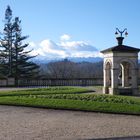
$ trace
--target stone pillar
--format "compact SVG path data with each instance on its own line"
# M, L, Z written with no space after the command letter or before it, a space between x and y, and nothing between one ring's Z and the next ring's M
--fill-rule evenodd
M107 69L104 69L103 76L104 74L104 83L103 90L103 94L108 94L107 79Z
M111 88L109 90L109 94L113 95L118 94L118 74L119 70L115 68L114 67L111 71L111 79L112 77L111 84Z
M123 65L122 70L122 87L128 87L129 85L129 67L127 65Z
M104 78L104 83L103 92L104 94L108 94L109 92L109 88L111 85L111 65L109 61L106 65L104 60L104 74L103 72Z
M138 95L139 94L138 89L138 69L136 68L137 69L132 69L132 94L134 95Z
M125 78L124 66L121 66L122 70L122 87L125 87L125 79L124 76Z

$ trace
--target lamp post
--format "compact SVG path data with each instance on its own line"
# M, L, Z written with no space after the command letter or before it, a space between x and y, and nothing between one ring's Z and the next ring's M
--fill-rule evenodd
M127 30L127 28L126 28L122 31L117 28L116 29L116 33L115 31L116 38L118 42L118 45L122 45L123 43L123 38L124 40L123 33L124 33L127 38L128 33Z
M117 27L116 30L115 35L119 35L120 32L120 36L121 38L124 32L125 32L125 36L129 35L128 34L127 29L126 27L123 31L120 31Z

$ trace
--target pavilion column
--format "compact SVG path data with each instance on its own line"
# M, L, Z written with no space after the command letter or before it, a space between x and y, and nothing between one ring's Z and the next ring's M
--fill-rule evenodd
M138 78L137 77L138 73L138 69L132 69L132 88L138 88Z
M111 86L111 70L110 69L106 69L106 86L109 87Z
M128 87L129 85L129 67L124 65L122 68L122 87Z
M113 94L118 94L118 74L119 70L117 68L113 68L112 70L111 68L111 80L112 78L111 83L110 94L115 95Z
M133 95L138 95L139 94L138 87L138 76L137 78L138 74L138 69L136 68L134 69L132 69L132 89Z
M108 89L107 76L107 69L104 69L103 76L104 74L104 82L103 93L106 94L108 93Z
M103 72L104 78L104 87L107 87L107 78L106 73L106 69L104 69L104 74Z

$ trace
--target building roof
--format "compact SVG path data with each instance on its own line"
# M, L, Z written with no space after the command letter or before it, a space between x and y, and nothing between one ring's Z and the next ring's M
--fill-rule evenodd
M140 50L139 48L136 48L124 45L119 45L112 47L101 51L101 53L110 52L123 52L121 53L126 52L131 52L129 53L133 52L131 53L135 52L139 52Z

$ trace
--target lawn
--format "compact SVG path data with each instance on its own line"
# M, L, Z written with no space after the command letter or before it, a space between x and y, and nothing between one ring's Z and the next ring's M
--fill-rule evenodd
M61 109L80 110L87 111L106 112L112 113L133 114L140 114L140 98L136 97L124 96L117 96L97 94L94 93L93 88L89 88L69 87L53 87L51 88L42 88L26 90L12 91L0 92L0 104L3 105L17 105L24 106L41 107L57 109ZM94 94L91 94L92 91Z

